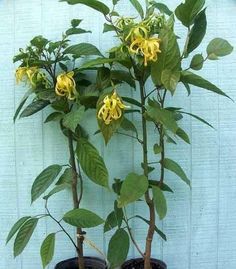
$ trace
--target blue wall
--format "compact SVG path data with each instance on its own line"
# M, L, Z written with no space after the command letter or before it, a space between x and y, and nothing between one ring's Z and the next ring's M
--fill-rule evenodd
M167 180L176 193L168 195L169 212L166 219L159 224L168 237L168 242L163 242L156 238L153 256L162 258L168 265L168 269L236 269L236 263L236 113L235 104L227 99L216 96L197 88L193 88L191 98L186 97L186 91L180 87L175 98L169 97L169 103L184 107L188 111L203 117L216 127L216 131L186 117L182 126L190 135L192 142L191 146L181 143L177 146L168 146L168 156L179 162L185 169L192 182L192 192L171 173L167 173ZM12 63L12 58L19 48L24 46L35 35L42 34L51 39L57 39L66 28L72 18L84 18L83 26L93 31L93 35L84 35L81 40L92 42L104 51L111 45L110 35L103 35L101 26L104 20L102 16L82 6L72 7L54 0L1 0L0 5L0 32L1 36L0 47L1 54L0 89L0 214L0 269L20 269L41 268L39 253L40 245L46 234L53 231L54 225L49 221L43 220L36 231L31 242L21 257L13 259L11 246L5 247L4 242L10 227L18 217L31 214L36 214L44 212L43 204L37 201L30 207L30 190L32 181L43 168L53 163L64 163L68 158L66 142L56 129L56 125L52 124L44 125L43 122L49 111L45 111L27 119L19 120L14 126L12 119L14 111L25 91L24 87L15 85L14 74L15 67ZM236 0L207 0L208 32L203 45L198 51L202 52L213 37L224 37L236 46ZM132 169L139 172L138 161L142 158L138 146L129 139L114 138L112 145L105 148L100 138L91 136L91 140L97 143L98 147L104 155L108 167L112 169L111 176L124 176ZM236 53L220 61L207 63L202 75L211 80L224 90L236 101ZM104 217L111 206L109 202L112 198L110 194L91 184L86 184L85 205ZM74 252L64 235L58 234L55 259L50 268L58 261L73 256ZM62 195L58 195L50 204L52 211L59 216L70 207L70 195L66 192ZM101 228L89 232L88 238L93 240L104 252L110 235L103 236ZM133 227L137 232L136 237L140 245L144 243L146 228L142 223L134 223ZM129 15L134 13L127 0L121 0L119 8ZM145 207L138 210L137 205L130 208L131 213L139 211L143 216L147 213ZM173 8L180 0L166 0ZM184 29L178 24L177 31L180 35L184 34ZM86 254L98 255L93 250L86 248ZM129 256L139 256L132 247ZM96 128L95 124L89 127L92 133Z

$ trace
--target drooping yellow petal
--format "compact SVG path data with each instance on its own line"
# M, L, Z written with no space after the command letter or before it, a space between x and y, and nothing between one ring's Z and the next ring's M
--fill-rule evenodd
M140 38L138 38L132 42L129 48L130 52L134 54L139 54L143 55L144 59L144 65L147 66L149 61L153 61L153 62L157 61L158 55L158 53L161 53L160 46L160 39L155 37L147 38L147 39L138 37Z
M72 70L71 72L65 73L58 75L55 90L56 94L60 96L65 96L70 100L74 100L76 96L76 85L75 81L73 77L74 73Z
M103 120L106 125L109 125L113 120L117 120L122 117L123 113L123 111L126 107L123 103L119 96L117 94L115 90L111 96L107 95L103 100L103 104L99 110L97 115L98 119Z
M35 84L34 80L36 76L39 72L38 67L18 67L15 73L17 85L20 82L24 82L22 81L28 82L32 85L30 86L35 86Z

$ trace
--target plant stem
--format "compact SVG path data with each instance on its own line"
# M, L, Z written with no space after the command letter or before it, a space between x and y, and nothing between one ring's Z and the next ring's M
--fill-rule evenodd
M145 199L147 204L149 208L150 224L149 223L148 233L146 239L145 253L144 262L144 269L151 269L151 258L152 242L155 229L155 212L154 203L152 199L150 197L149 190L149 188L145 194ZM142 121L143 141L143 164L144 174L148 179L148 149L147 138L148 140L147 133L147 124L145 116L145 91L143 79L140 79L139 82L140 90L140 94L142 106Z
M79 198L77 189L78 185L78 176L76 164L75 157L73 142L73 134L69 129L68 132L68 138L70 155L70 159L71 165L73 172L72 191L74 207L75 209L79 208L81 199L82 191ZM83 232L81 228L77 228L77 235L79 235L77 238L77 243L78 261L79 269L85 269L84 259L83 254L83 240L84 240L83 236ZM80 174L80 178L81 180L81 176Z

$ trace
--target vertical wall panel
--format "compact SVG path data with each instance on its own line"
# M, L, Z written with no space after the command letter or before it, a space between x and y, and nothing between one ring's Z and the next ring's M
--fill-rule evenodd
M1 64L0 81L0 123L0 239L1 243L0 254L0 268L18 269L41 268L39 253L40 244L46 235L58 228L49 220L41 220L31 242L21 257L13 259L11 246L5 247L3 243L10 227L18 217L43 213L44 209L43 200L36 201L30 208L30 188L34 178L42 169L53 163L64 164L68 162L67 140L59 132L55 123L43 124L44 119L50 113L49 109L30 118L20 120L14 125L12 121L14 111L25 91L24 85L14 85L14 69L17 65L12 65L12 58L19 48L25 46L33 36L40 34L51 40L60 39L62 33L69 25L71 18L84 18L82 26L87 29L91 29L94 33L71 38L73 42L91 42L105 52L110 48L112 42L116 44L111 33L102 34L103 16L83 6L72 6L53 0L4 0L0 2L1 34L0 48L2 52L0 59ZM168 202L168 215L164 221L156 224L167 234L168 242L163 242L155 236L153 256L160 258L168 263L168 269L234 269L236 265L236 209L236 183L235 179L236 167L236 135L235 104L226 98L216 96L201 89L193 87L191 98L187 97L185 89L180 85L175 98L168 97L168 105L184 107L184 110L199 115L215 126L215 131L186 116L181 126L190 136L192 142L190 146L180 142L178 146L167 145L167 156L180 163L192 181L192 191L172 173L167 172L167 182L174 190L175 194L167 194ZM114 177L124 178L130 170L141 174L140 164L142 156L139 144L131 139L115 136L107 147L102 143L100 135L92 136L97 129L95 121L83 123L89 131L91 141L96 143L98 149L104 157L110 171L110 184ZM207 0L208 32L204 42L195 52L205 53L205 47L212 38L222 36L235 45L236 4L235 0ZM236 96L236 57L234 52L231 56L219 61L206 62L204 71L200 71L201 75L217 84L235 100ZM92 183L85 177L85 193L83 206L95 211L104 218L112 208L113 195ZM70 194L66 191L54 197L49 205L53 214L59 218L71 207ZM56 262L75 255L75 251L65 237L59 233L54 261L48 268L53 269ZM103 235L101 227L88 231L87 237L93 241L105 253L111 233ZM142 249L144 249L147 226L140 221L134 221L131 226L135 236ZM147 207L139 202L128 208L128 213L148 216ZM122 14L130 16L136 14L128 1L120 0L118 7ZM186 30L179 22L175 28L179 36L185 36ZM139 95L127 87L119 90L125 95ZM138 253L132 245L128 257L139 257ZM87 255L99 255L87 245L85 251ZM167 1L172 9L181 1ZM151 142L154 142L157 138L155 133L150 129ZM150 176L155 180L159 175L154 173ZM138 124L138 116L131 119ZM75 235L74 229L69 228L71 234ZM109 5L111 1L106 0L105 3Z

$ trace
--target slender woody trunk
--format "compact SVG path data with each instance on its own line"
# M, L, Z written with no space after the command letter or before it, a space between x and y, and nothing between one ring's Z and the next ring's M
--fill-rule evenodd
M74 208L76 209L79 208L80 204L77 187L78 187L78 176L76 164L75 157L73 142L73 135L71 131L69 129L68 132L68 137L70 156L70 161L73 172L72 191ZM83 232L81 228L77 228L77 244L78 252L77 250L78 256L78 268L81 269L85 269L84 259L83 252Z
M150 198L149 189L145 194L145 199L149 209L149 214L150 222L146 239L145 253L144 258L144 269L151 269L151 259L152 245L153 237L155 229L155 212L154 203L152 199ZM148 140L147 133L147 124L145 116L145 100L144 83L141 79L139 83L140 88L140 92L142 107L142 121L143 141L143 160L144 170L144 174L148 179L148 149L147 138Z

